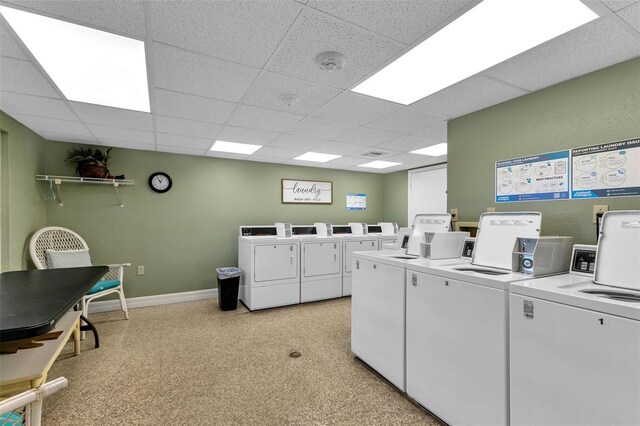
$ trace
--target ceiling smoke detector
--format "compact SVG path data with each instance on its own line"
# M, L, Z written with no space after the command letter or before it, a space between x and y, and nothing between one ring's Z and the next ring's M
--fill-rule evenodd
M278 97L279 101L283 104L290 107L295 104L300 100L299 96L298 96L294 94L283 94Z
M325 71L332 72L337 71L343 68L345 64L345 59L344 55L338 52L325 52L320 54L316 57L315 61L319 68Z

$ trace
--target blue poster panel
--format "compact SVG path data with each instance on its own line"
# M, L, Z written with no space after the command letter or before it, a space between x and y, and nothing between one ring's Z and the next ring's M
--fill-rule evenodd
M608 197L633 196L640 196L640 138L632 139L580 148L572 149L572 199Z
M500 161L496 162L495 190L496 198L496 203L530 201L569 199L570 194L569 183L570 178L569 161L569 150L554 152Z
M348 193L346 196L346 210L366 210L366 193Z

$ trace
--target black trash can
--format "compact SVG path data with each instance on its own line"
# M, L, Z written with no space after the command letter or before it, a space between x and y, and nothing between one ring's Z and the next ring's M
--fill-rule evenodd
M240 268L230 267L218 268L216 269L218 280L218 294L219 308L223 311L236 310L237 308L239 284L241 272Z

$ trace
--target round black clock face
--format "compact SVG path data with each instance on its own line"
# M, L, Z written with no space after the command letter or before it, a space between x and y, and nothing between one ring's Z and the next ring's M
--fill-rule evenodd
M171 177L167 174L163 172L157 172L150 175L148 182L151 189L156 192L160 193L164 193L170 190L172 186L172 181Z

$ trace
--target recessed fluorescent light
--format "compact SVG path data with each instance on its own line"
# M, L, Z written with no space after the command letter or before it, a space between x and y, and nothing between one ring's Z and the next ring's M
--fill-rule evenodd
M316 162L327 162L337 158L341 157L341 155L335 155L322 153L312 152L308 152L293 159L298 160Z
M484 0L462 16L357 86L352 91L408 105L414 102L560 35L595 19L599 16L578 0Z
M248 154L252 154L263 146L259 145L247 144L241 143L229 142L225 141L217 140L211 148L210 150L212 151L227 152L231 153Z
M144 42L102 31L6 7L0 5L0 11L42 67L68 100L83 102L139 111L150 112Z
M441 156L447 154L447 143L442 143L434 145L428 147L412 151L410 153L432 156Z
M381 169L390 167L402 164L403 163L391 162L379 160L375 161L359 165L356 167L363 167Z

